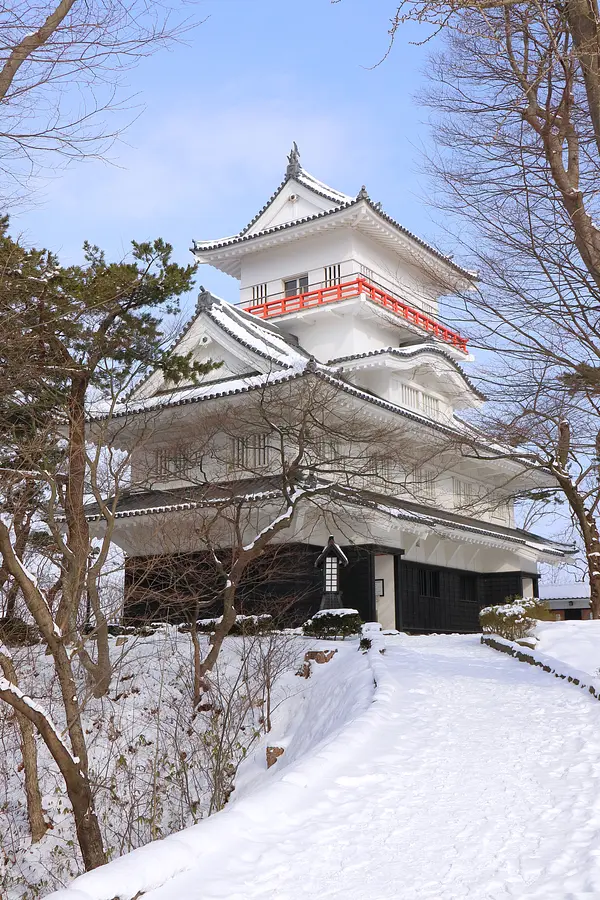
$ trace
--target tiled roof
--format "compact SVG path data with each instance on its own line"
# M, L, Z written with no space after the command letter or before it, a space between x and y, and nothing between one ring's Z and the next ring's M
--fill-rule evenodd
M218 398L242 394L274 384L279 384L299 378L304 372L286 370L282 371L235 377L216 382L203 383L175 389L145 398L126 401L108 415L102 407L91 410L88 420L91 422L104 420L109 417L113 419L140 414L152 410L165 409Z
M304 172L300 166L296 175L287 174L279 185L264 205L248 224L240 231L239 235L245 235L267 210L289 181L294 180L303 185L322 198L327 199L341 206L345 203L354 199L330 188L308 173Z
M312 176L300 170L300 174L292 177L317 195L333 201L336 205L330 210L325 210L312 215L270 227L250 235L249 230L270 206L292 176L286 176L267 202L252 220L236 235L212 242L194 241L193 251L197 255L235 245L256 239L330 216L351 208L364 202L370 210L396 229L459 273L470 280L476 279L476 275L454 262L452 258L444 254L403 226L392 217L383 211L380 205L372 202L362 189L354 199L333 190L324 185Z
M303 366L310 358L297 342L280 332L274 324L260 320L241 309L212 294L201 287L195 312L181 330L172 348L174 354L187 334L202 315L208 316L227 334L239 344L259 356L287 370L296 369ZM135 396L155 372L151 372L132 389L126 399L135 402Z
M394 497L368 492L354 491L331 485L331 498L337 501L375 510L401 520L437 529L459 530L483 538L506 541L556 556L565 556L573 552L573 547L520 529L501 526ZM282 498L281 480L276 476L223 483L156 490L136 491L123 495L118 502L116 518L126 518L213 507L241 501L254 501L258 502ZM86 506L86 516L90 521L97 520L101 517L96 503Z
M505 540L558 556L571 555L575 550L575 546L550 540L539 535L520 529L497 525L436 508L426 507L420 504L383 496L373 497L370 501L373 507L401 519L417 520L423 524L444 527L472 533L481 536L487 536L502 540Z
M254 500L258 501L281 496L281 490L277 488L272 478L253 478L218 484L195 485L170 489L124 491L118 500L116 518L122 518L216 506L243 500ZM96 521L102 518L98 505L94 503L86 504L85 511L87 521ZM112 501L107 500L109 507Z
M485 400L487 399L483 393L475 386L469 377L451 355L431 342L427 342L416 345L410 345L406 347L391 347L374 350L329 360L327 364L333 367L343 363L364 359L373 358L388 354L403 357L417 356L423 353L432 353L441 357L451 363L464 380L469 387L480 399Z

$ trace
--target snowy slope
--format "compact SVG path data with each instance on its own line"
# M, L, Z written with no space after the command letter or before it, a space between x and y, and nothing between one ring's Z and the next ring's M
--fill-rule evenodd
M600 670L600 620L591 620L587 621L563 621L551 623L541 623L536 628L536 635L539 639L537 649L549 656L568 665L594 676L598 677Z
M145 891L145 900L300 900L309 897L346 900L492 900L523 897L550 900L600 897L600 704L568 684L481 645L477 636L400 637L388 637L385 656L374 650L364 657L349 644L320 674L296 714L280 725L287 752L270 771L259 776L249 766L239 786L239 796L224 812L176 836L140 850L76 880L71 888L54 896L56 900L108 900Z

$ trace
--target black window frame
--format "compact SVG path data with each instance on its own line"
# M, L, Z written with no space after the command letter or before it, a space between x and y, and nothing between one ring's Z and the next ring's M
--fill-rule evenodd
M422 567L418 567L419 596L428 598L441 599L441 585L440 570Z
M292 297L308 292L308 273L303 273L303 274L288 278L283 280L284 292L285 297ZM293 285L293 289L289 286Z

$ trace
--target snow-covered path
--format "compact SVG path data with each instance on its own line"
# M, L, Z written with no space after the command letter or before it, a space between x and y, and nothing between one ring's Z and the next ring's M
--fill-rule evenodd
M535 898L539 900L600 900L600 705L588 693L481 645L477 636L400 637L388 637L386 653L357 654L356 645L342 645L333 662L318 667L307 695L284 727L286 752L269 772L251 766L240 782L233 802L221 813L189 829L145 847L81 877L54 897L63 900L100 900L144 894L144 900L306 900L500 900L504 898Z
M278 809L258 803L253 827L243 836L232 829L231 843L203 859L202 864L146 895L147 900L250 900L257 897L290 900L311 897L351 900L456 900L515 897L559 898L600 896L600 705L572 687L479 645L477 637L433 637L393 638L385 655L373 659L378 685L376 701L362 719L370 732L316 790L307 784L305 804L292 797ZM303 784L292 772L282 780L282 791L286 782Z

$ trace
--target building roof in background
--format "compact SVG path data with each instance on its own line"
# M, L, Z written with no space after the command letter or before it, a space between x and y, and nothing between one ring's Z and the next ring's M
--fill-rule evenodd
M573 582L561 584L549 584L540 582L538 590L539 598L545 600L561 600L590 599L590 587L588 583L584 582Z

